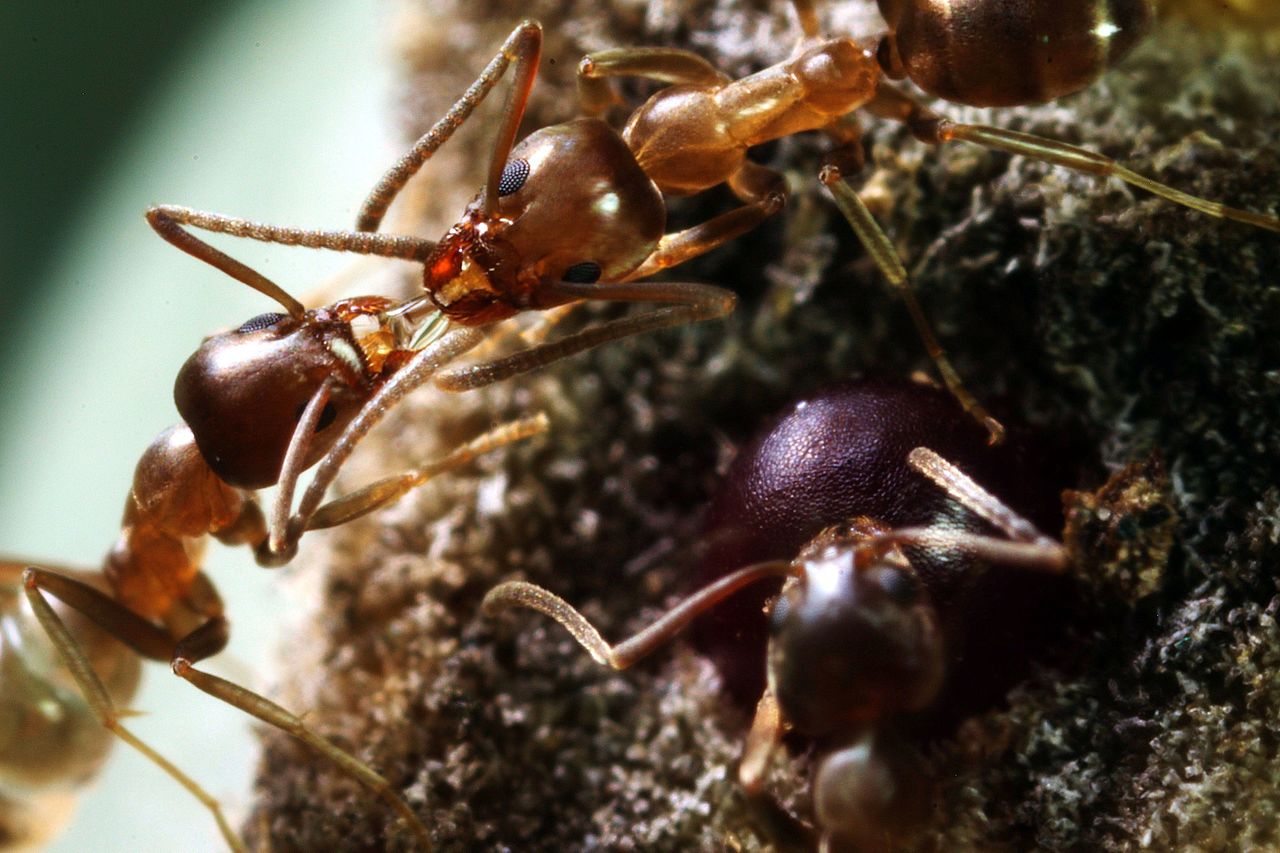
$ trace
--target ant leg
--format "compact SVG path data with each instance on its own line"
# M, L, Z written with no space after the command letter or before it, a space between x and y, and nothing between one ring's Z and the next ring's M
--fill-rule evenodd
M495 144L486 185L484 211L489 214L496 199L496 187L519 125L536 72L542 46L542 30L536 22L524 21L513 30L496 55L467 90L452 106L379 181L362 205L355 226L358 232L372 232L378 229L388 208L405 185L468 118L477 106L484 100L512 63L516 63L515 81L503 112L503 123Z
M751 726L745 742L738 773L740 784L749 797L758 797L762 793L769 760L787 727L771 684L765 690L758 702Z
M771 686L766 688L759 701L744 747L738 770L739 783L747 798L753 814L758 820L772 843L781 849L810 851L815 849L815 838L812 832L795 817L784 809L764 790L765 778L770 760L782 736L788 728Z
M731 189L744 205L684 230L663 236L654 252L638 267L626 276L627 281L642 279L706 253L735 238L754 229L785 206L790 193L784 177L778 172L745 160L742 167L728 182Z
M522 581L505 582L490 590L481 604L482 612L489 617L508 607L522 606L538 611L560 623L598 663L620 670L625 669L646 656L680 632L697 616L735 592L756 581L787 576L793 572L790 562L772 561L746 567L730 574L694 593L661 616L651 625L630 638L611 646L584 616L561 598L541 587Z
M282 565L294 556L298 541L319 507L325 492L358 443L400 400L439 372L442 367L477 345L485 337L480 330L464 327L453 329L417 353L391 376L362 407L317 466L315 474L294 513L289 516L288 508L314 429L314 424L323 408L320 398L328 393L324 385L308 405L292 437L280 478L271 534L255 553L256 560L263 566Z
M995 445L1003 441L1005 430L966 389L935 336L929 323L911 288L909 277L895 248L853 188L845 181L839 168L828 164L820 174L820 180L827 187L840 210L876 264L905 303L927 352L951 394L970 415L988 430L990 444Z
M1175 203L1217 218L1240 222L1275 232L1280 232L1280 217L1238 209L1183 192L1128 169L1105 155L1055 140L989 126L954 123L915 103L905 94L883 85L868 108L879 114L905 122L915 137L929 145L959 140L985 147L1027 157L1100 177L1113 177Z
M979 485L952 463L927 447L917 447L908 454L908 464L917 471L931 480L955 500L1000 530L1011 539L1020 542L1059 546L1054 540L1042 533L1031 523Z
M446 391L459 392L482 387L532 370L609 342L645 332L724 316L733 311L737 297L727 290L707 284L669 282L653 283L585 284L560 282L553 286L554 291L570 299L612 300L635 302L675 302L674 306L606 322L558 340L534 346L500 358L443 371L436 377L435 384Z
M792 0L792 5L795 10L804 38L815 38L821 35L817 14L812 0Z
M228 629L225 619L217 617L193 631L173 646L170 661L173 672L207 694L247 713L260 720L293 736L333 763L339 770L384 800L403 820L425 851L432 849L429 834L419 818L386 779L366 764L308 728L300 718L268 699L235 683L194 668L194 664L220 650L226 644Z
M155 660L166 660L174 644L167 633L93 587L53 572L30 567L23 572L22 581L25 594L36 617L51 640L86 700L104 727L134 748L181 785L210 811L224 839L232 850L242 852L246 849L227 822L217 801L187 775L121 724L120 719L126 713L117 710L105 686L93 669L86 655L44 596L48 593L80 612L144 657Z
M360 517L389 504L438 475L457 469L483 455L510 444L545 433L550 425L544 411L533 416L503 423L423 467L409 470L381 480L324 504L307 520L305 529L309 531L337 526Z
M704 58L690 51L671 48L614 48L585 55L577 67L577 78L579 99L586 115L596 117L622 100L607 78L623 76L637 76L668 85L689 85L719 88L731 82L731 78L716 69Z

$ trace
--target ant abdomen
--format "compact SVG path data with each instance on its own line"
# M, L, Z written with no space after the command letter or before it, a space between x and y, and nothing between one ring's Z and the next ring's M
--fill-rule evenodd
M914 0L879 0L880 10L892 33L881 45L879 58L889 76L906 76L927 93L954 103L991 107L1022 105L1049 101L1084 88L1124 56L1143 37L1154 15L1151 0L1107 0L1087 3L1064 0L1019 0L1015 2L992 2L988 0L953 0L944 4Z
M739 450L708 510L700 585L756 561L792 558L824 529L868 517L889 528L926 527L986 533L985 523L911 468L906 458L914 447L927 446L947 458L1042 530L1062 529L1061 490L1072 478L1067 455L1043 452L1029 436L1013 429L1004 445L990 446L986 433L946 391L930 385L898 380L864 380L837 385L805 396ZM1022 670L1012 656L1001 652L1001 644L1051 621L1030 614L1062 591L1062 579L1006 567L989 567L962 550L906 547L905 552L938 614L949 657L947 694L953 695L957 714L997 699ZM763 686L764 620L761 615L766 592L747 591L702 617L696 627L698 642L713 655L731 691L751 702ZM968 627L982 624L982 633Z

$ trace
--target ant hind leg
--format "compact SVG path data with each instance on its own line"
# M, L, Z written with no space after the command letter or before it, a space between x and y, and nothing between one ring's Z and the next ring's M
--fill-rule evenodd
M197 783L121 724L120 719L128 714L117 709L101 679L94 671L86 655L47 600L47 592L86 616L146 658L159 661L167 658L174 642L165 632L98 590L57 573L31 567L24 571L22 577L24 592L37 619L53 643L84 696L103 726L143 755L186 789L211 813L223 838L232 850L243 853L246 849L227 821L218 802Z

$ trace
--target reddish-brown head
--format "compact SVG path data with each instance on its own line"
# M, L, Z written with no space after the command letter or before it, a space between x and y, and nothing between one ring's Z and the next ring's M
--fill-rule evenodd
M303 411L325 380L332 380L330 400L322 413L306 464L317 462L372 393L374 383L348 323L325 311L311 311L301 319L277 313L259 315L233 331L207 338L181 368L173 390L178 410L193 432L197 446L212 470L227 483L245 489L263 488L276 483L287 448Z
M537 130L513 148L498 187L497 208L490 217L483 213L480 195L468 208L462 222L449 231L425 264L424 285L437 305L451 320L468 325L486 325L524 310L546 308L569 300L551 287L557 282L622 281L651 254L666 227L663 199L618 134L601 120L582 119Z

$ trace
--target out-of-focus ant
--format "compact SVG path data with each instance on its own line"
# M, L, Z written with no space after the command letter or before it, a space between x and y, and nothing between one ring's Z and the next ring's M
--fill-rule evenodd
M736 458L711 516L707 536L764 562L736 565L631 638L612 646L571 606L548 590L520 580L499 585L484 600L487 614L513 605L533 608L561 622L598 662L621 670L643 658L707 611L746 586L784 577L782 592L770 603L766 679L738 772L742 784L780 839L812 841L811 833L764 794L768 757L788 729L815 741L821 754L812 783L817 835L823 846L851 843L873 850L917 825L930 808L928 775L910 742L910 734L936 732L986 702L996 701L1025 668L1038 622L1053 621L1044 611L1060 605L1068 552L1025 517L1054 515L1044 499L1056 499L1058 482L1040 481L1028 470L1008 470L1034 456L1020 441L989 448L982 430L940 389L915 384L872 382L841 386L805 398ZM996 472L1003 491L1026 509L1018 512L932 449L911 444L930 438L976 472ZM794 559L770 559L777 545L804 536ZM727 625L724 638L741 651L744 642Z
M281 228L172 206L154 209L151 220L168 240L235 276L243 270L178 227L184 225L266 241L394 257L423 263L426 295L401 309L407 314L438 309L461 326L482 327L527 310L541 310L582 300L666 302L674 306L598 326L570 337L436 377L437 384L452 390L476 387L611 340L650 329L724 315L733 308L733 295L709 285L638 281L714 248L758 225L784 205L789 192L783 175L746 159L750 147L805 130L822 130L838 145L820 178L884 275L906 302L918 331L946 386L998 443L1003 430L964 387L924 318L896 249L843 176L862 167L861 135L851 116L858 109L906 124L916 138L930 144L965 141L1104 177L1114 177L1204 213L1280 232L1280 219L1203 200L1130 171L1109 158L1068 144L987 126L952 123L886 81L908 76L926 92L956 103L997 107L1047 101L1084 88L1128 52L1144 32L1152 14L1150 0L1116 0L1108 3L960 0L946 4L878 0L891 32L872 50L848 38L821 38L813 0L794 0L803 35L790 59L735 81L692 52L665 48L614 48L585 56L578 69L581 98L589 118L542 128L512 147L536 73L543 38L536 22L520 23L473 85L385 176L365 202L352 233ZM489 160L488 176L481 193L440 242L374 234L390 204L407 182L467 118L512 65L514 80ZM664 195L686 195L726 183L744 205L691 228L666 235ZM617 101L608 78L635 75L667 84L631 114L620 134L596 117Z
M205 692L299 738L382 799L399 814L422 847L430 848L427 830L391 784L368 765L308 728L301 718L245 688L196 668L196 664L225 648L230 630L219 595L200 567L206 537L251 546L260 565L278 566L292 557L304 532L341 524L384 506L440 473L457 468L481 454L546 430L544 416L506 423L422 467L408 470L322 504L325 492L361 438L409 391L451 360L472 340L451 332L416 350L400 343L412 330L388 317L391 301L377 296L346 299L312 311L260 276L254 286L279 302L286 312L255 316L235 330L207 338L179 372L174 395L183 422L161 433L141 456L125 508L120 537L98 572L39 568L26 561L0 561L0 776L10 825L19 825L22 799L36 802L47 787L72 783L93 774L115 736L127 742L180 783L210 810L230 847L244 849L213 797L121 723L138 681L139 658L169 662L174 673ZM279 486L269 518L261 510L252 490ZM300 473L317 464L314 478L294 509L294 492Z

